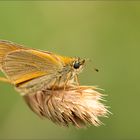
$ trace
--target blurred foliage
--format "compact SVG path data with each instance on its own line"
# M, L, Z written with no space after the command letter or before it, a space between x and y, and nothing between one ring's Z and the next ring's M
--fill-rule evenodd
M0 139L77 139L75 140L90 139L106 140L113 139L128 140L140 139L140 126L139 124L140 112L138 108L140 105L139 98L140 100L140 88L139 84L140 74L139 75L140 67L139 63L140 57L140 2L136 1L135 2L129 1L111 1L87 1L51 1L34 2L20 1L11 2L9 1L0 1L0 39L12 41L30 47L55 52L62 55L71 56L78 56L91 59L91 63L89 62L80 77L81 84L94 85L98 85L106 91L103 93L108 95L106 104L110 106L110 111L114 114L107 118L101 120L106 124L97 128L93 126L86 129L82 129L78 130L72 127L68 128L62 128L53 124L53 123L48 120L42 120L32 112L30 110L24 102L22 98L14 89L12 86L4 83L0 83ZM98 73L94 72L93 67L99 68L100 72Z

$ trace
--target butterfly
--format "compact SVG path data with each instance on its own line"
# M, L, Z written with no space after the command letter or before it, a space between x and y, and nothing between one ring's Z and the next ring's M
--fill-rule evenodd
M78 74L82 71L85 64L85 59L82 59L78 57L69 57L58 55L54 53L46 51L39 50L27 48L21 45L16 44L9 41L0 41L0 70L5 74L6 78L0 78L1 81L5 81L9 82L15 86L16 90L17 90L23 95L30 93L39 91L43 89L50 89L54 90L56 88L64 88L68 85L72 83L79 84L78 79Z

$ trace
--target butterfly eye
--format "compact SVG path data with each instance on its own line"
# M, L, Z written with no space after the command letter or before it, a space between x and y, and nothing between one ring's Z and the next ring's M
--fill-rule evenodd
M79 68L81 64L79 62L75 62L73 66L76 70L77 69Z

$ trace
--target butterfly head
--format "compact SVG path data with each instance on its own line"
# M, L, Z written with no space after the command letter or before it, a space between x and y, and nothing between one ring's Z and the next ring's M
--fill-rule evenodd
M85 59L77 58L76 57L73 61L72 66L73 71L77 74L78 74L82 71L85 64Z
M70 80L74 78L75 76L76 75L77 75L82 71L85 64L86 60L78 57L76 58L64 57L62 58L63 62L63 67L61 71L60 70L60 74L62 78L62 80L63 78L65 82L65 79L69 79Z

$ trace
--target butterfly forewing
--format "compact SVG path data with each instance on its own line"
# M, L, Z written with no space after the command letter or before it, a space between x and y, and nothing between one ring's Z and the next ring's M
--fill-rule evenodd
M4 59L2 64L2 68L7 77L11 80L12 83L16 85L17 84L24 83L22 82L28 81L35 78L40 77L45 75L46 76L51 74L55 74L55 72L57 72L62 67L61 62L58 63L56 59L56 58L49 54L34 50L17 50L8 54Z
M1 64L3 60L3 57L10 52L20 49L24 48L21 46L8 41L0 41L0 66L1 68Z
M0 68L4 73L6 75L7 79L10 83L14 84L17 90L24 95L28 93L35 92L39 91L45 88L49 89L53 89L55 85L55 87L61 87L65 85L66 85L68 80L72 79L72 70L73 58L68 57L64 57L50 52L32 49L24 48L23 46L9 42L5 41L0 41Z

